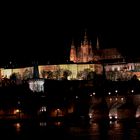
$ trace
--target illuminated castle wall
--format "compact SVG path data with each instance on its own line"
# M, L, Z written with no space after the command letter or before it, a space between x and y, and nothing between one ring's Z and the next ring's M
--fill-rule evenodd
M39 68L39 74L40 78L53 79L60 80L64 79L73 80L87 80L92 79L91 73L92 74L94 73L99 74L103 74L103 69L102 64L62 64L58 65L40 65Z
M140 63L121 63L123 64L115 63L117 64L113 63L115 64L109 64L105 66L106 77L108 80L115 81L122 80L120 81L125 81L130 80L135 74L137 77L139 81L140 79Z
M92 79L93 76L91 75L94 73L98 74L102 74L103 73L103 69L102 64L61 64L57 65L38 65L39 76L38 78L48 79L61 80L65 79L70 80L85 80ZM36 78L33 75L34 71L33 67L24 67L26 68L10 69L3 69L5 68L0 69L1 73L1 75L0 79L6 78L10 79L11 75L14 74L16 75L17 79L25 80L27 79Z
M4 78L8 78L9 79L12 74L15 73L17 78L20 79L25 79L25 80L29 78L32 78L33 76L33 67L25 67L23 68L19 68L9 69L1 68L0 71L0 79Z
M65 79L70 80L91 80L94 78L94 74L97 74L102 75L103 73L103 68L102 64L98 64L94 63L86 64L79 63L77 64L68 64L50 65L38 65L39 76L38 78L46 79L61 80ZM104 68L106 76L107 79L113 81L119 81L117 80L125 81L130 80L135 74L140 81L140 63L114 63L112 64L108 64L104 65ZM17 80L25 80L33 78L34 68L32 67L27 67L23 68L7 69L1 68L0 71L0 80L1 82L6 78L10 79L11 75L14 74L16 75Z
M76 47L72 41L72 43L70 51L70 61L76 63L82 63L93 62L106 59L114 59L123 58L122 56L116 48L102 49L100 49L98 37L97 39L95 48L93 49L91 41L88 41L87 34L85 31L84 39L81 43L80 47Z

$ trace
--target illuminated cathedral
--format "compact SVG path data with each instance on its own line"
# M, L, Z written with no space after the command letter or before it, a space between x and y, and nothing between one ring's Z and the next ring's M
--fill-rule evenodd
M97 36L96 46L94 47L92 47L92 45L91 41L89 41L87 36L87 32L85 32L83 41L81 41L81 43L79 47L77 47L74 45L74 41L72 42L70 52L70 61L76 63L82 63L95 62L100 60L111 59L117 59L122 58L122 56L119 51L115 48L101 49L100 50L99 40Z

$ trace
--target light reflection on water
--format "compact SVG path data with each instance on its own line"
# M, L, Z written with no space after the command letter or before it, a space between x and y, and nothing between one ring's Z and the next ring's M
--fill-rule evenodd
M21 123L17 122L19 123L15 123L14 126L16 130L16 132L20 132L21 130Z
M122 140L126 139L133 140L139 140L140 138L140 122L116 122L118 121L110 122L94 122L90 123L87 125L82 125L82 123L78 125L64 125L64 123L59 121L58 122L54 122L50 123L46 122L35 122L37 123L31 122L33 123L28 122L24 123L20 122L14 123L10 123L0 124L0 130L2 133L3 134L7 134L9 135L4 135L5 137L9 136L14 138L18 137L19 138L23 137L25 138L30 137L34 137L38 136L44 138L50 138L50 137L54 138L55 137L60 138L74 139L72 138L81 139L93 139L97 140L101 139L116 140Z

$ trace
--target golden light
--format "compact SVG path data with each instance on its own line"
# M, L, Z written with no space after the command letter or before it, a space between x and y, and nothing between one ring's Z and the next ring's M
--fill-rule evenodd
M62 122L58 121L54 123L56 126L61 126L62 124Z
M20 113L22 111L18 109L15 109L14 112L14 114Z
M17 132L19 132L21 129L21 124L19 123L17 123L13 126L15 126Z
M92 126L92 130L97 130L95 131L99 130L99 124L97 123L92 123L91 128Z

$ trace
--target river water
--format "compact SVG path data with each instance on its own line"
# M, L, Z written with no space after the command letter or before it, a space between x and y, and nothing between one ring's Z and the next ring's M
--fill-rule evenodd
M66 125L62 122L50 122L52 123L46 122L8 122L2 123L0 124L0 128L1 138L6 139L27 139L37 139L42 140L47 139L70 140L76 139L77 140L140 140L140 121L130 122L132 121L118 122L117 121L111 122L107 122L104 121L100 122L91 122L87 124L82 122L78 124L74 124Z

